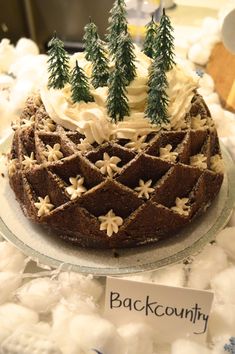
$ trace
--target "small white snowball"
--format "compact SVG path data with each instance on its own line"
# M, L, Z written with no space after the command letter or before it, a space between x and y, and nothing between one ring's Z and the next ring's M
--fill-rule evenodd
M115 327L112 323L107 320L95 315L76 315L70 322L68 330L73 340L77 342L80 347L85 353L91 349L94 348L98 350L102 353L117 354L125 354L125 345L123 340L118 333Z
M235 227L227 227L219 233L216 239L217 244L224 249L224 250L229 257L235 261Z
M5 354L43 354L62 354L61 350L49 338L47 335L43 335L39 333L36 328L28 329L18 328L8 337L2 342L1 348Z
M209 286L211 278L219 272L224 269L228 266L227 257L223 249L219 247L214 244L208 244L194 259L193 263L189 265L189 269L190 269L188 282L187 286L191 288L201 289L205 289Z
M24 56L29 54L34 55L38 55L39 53L39 49L37 45L33 40L26 38L20 38L17 43L15 48L17 56Z
M92 275L85 276L85 275L80 274L72 272L64 272L59 274L58 279L58 280L60 284L61 292L62 294L65 298L69 296L78 295L84 297L88 297L86 296L92 297L94 301L98 301L102 295L103 289L102 285L97 281L99 280L94 279Z
M206 88L210 90L211 92L214 91L214 82L213 78L209 75L205 73L204 72L203 78L202 76L199 80L199 83L200 87Z
M151 354L153 353L154 337L153 331L150 327L143 323L129 323L124 325L123 325L118 328L118 332L120 335L124 340L126 344L127 352L129 354Z
M26 257L24 256L22 252L18 250L15 246L6 241L2 242L0 242L0 271L2 271L23 272L26 263L25 262Z
M231 336L234 335L235 329L235 305L231 304L215 304L212 311L210 315L208 331L213 341L218 337L218 338L223 335L227 335L227 334Z
M217 104L221 104L220 103L219 95L215 92L213 92L204 97L204 99L207 105L209 105L213 103Z
M201 30L203 29L198 28L198 30L191 33L190 32L190 36L187 38L189 43L192 44L196 44L194 43L200 42L201 39L204 35L203 31Z
M17 288L21 285L22 279L22 275L11 272L0 272L0 304L2 304L5 302L10 300Z
M65 303L58 303L52 311L52 329L51 336L55 342L59 347L62 350L63 354L75 354L80 353L80 350L78 345L76 341L71 338L71 336L68 331L69 324L74 315L74 314L73 310L67 307ZM66 328L66 333L65 331Z
M219 128L224 123L222 123L224 120L224 112L220 104L211 103L208 107L211 113L211 115L213 119L218 127Z
M27 324L32 325L37 323L39 319L37 314L36 312L29 309L20 305L12 303L4 303L6 304L0 306L0 343L18 327L24 324Z
M193 341L188 340L184 339L178 339L172 343L171 352L171 354L210 354L211 352L208 348L200 344Z
M39 279L34 279L22 286L16 293L18 300L24 305L40 313L45 313L50 311L58 302L60 298L59 286L58 282L49 278L37 278Z
M204 65L208 62L210 55L210 51L208 48L204 48L204 46L200 43L194 43L190 48L188 52L188 58L195 63L199 65Z
M221 36L218 34L208 34L210 35L206 35L203 37L202 38L200 42L204 48L206 48L210 50L210 51L214 48L215 44L221 41Z
M214 34L215 35L219 35L220 33L220 28L219 21L217 19L210 17L206 17L203 19L202 28L205 34L210 35Z
M179 263L171 266L168 266L162 269L152 272L152 280L154 283L171 286L179 287L183 287L185 283L185 274L183 266L183 263Z
M197 91L198 91L199 94L203 96L203 98L205 98L213 92L210 88L200 87L199 87Z
M233 266L222 271L218 274L213 277L211 281L211 288L214 290L217 301L225 303L228 303L235 304L235 285L234 287L235 281L235 266Z

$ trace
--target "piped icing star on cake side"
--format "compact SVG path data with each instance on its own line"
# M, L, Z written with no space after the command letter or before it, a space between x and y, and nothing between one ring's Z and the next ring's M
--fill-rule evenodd
M45 198L39 197L38 198L38 202L33 203L38 210L38 213L37 213L39 217L49 214L49 213L54 207L54 206L50 201L50 199L48 195L46 195Z
M151 188L152 182L152 180L151 179L145 182L143 181L145 180L140 179L139 182L139 186L135 187L134 190L138 192L138 198L143 198L148 199L150 198L150 194L154 192L154 188Z
M56 161L62 158L63 158L63 154L60 150L61 147L60 144L56 143L52 148L50 145L46 145L46 147L47 151L43 151L43 155L46 157L49 162Z
M66 187L66 192L70 195L70 199L73 200L79 197L84 193L87 191L87 190L85 186L83 186L84 182L84 177L82 177L79 175L75 176L77 177L70 177L69 180L71 184L70 186Z
M120 227L123 223L123 219L120 217L115 215L115 214L112 209L104 216L99 216L98 218L101 224L100 225L100 230L106 230L108 236L111 237L113 233L117 233L119 229L119 225Z
M115 173L119 173L120 169L121 168L116 165L122 160L119 157L115 156L110 157L108 154L109 153L104 152L103 155L103 160L100 160L96 161L95 166L99 168L102 174L107 175L112 178Z

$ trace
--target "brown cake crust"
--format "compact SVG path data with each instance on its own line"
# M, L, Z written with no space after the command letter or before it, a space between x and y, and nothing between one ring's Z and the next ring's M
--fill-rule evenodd
M25 215L36 223L43 224L54 230L61 238L83 247L102 248L120 248L137 246L153 242L166 237L173 237L181 228L190 223L195 216L204 212L218 193L223 180L223 174L213 172L210 167L212 155L221 154L216 130L213 125L209 112L201 96L195 93L190 111L187 115L188 128L182 131L162 131L149 135L147 147L137 154L124 146L124 141L118 140L106 142L99 146L94 145L91 151L79 151L77 145L83 136L77 132L68 130L57 124L53 132L44 131L43 122L49 118L42 103L38 97L30 97L20 119L19 127L15 131L10 155L10 159L15 161L15 170L9 174L10 184ZM101 159L105 151L111 156L118 156L121 160L121 170L111 178L102 174L100 170L95 166L95 162ZM124 221L118 232L109 237L106 232L100 230L99 216L107 214L111 209L118 216L122 217ZM71 200L65 188L69 185L69 178L77 175L83 175L87 191L75 200ZM46 145L53 146L56 142L60 144L64 157L60 160L49 163L43 154ZM154 191L148 200L138 197L138 193L134 189L138 184L140 179L146 181L152 179ZM45 197L47 194L55 207L49 214L39 217L35 203L39 197ZM159 149L170 143L178 155L175 163L166 161L159 157ZM188 215L182 215L172 210L176 197L189 199L190 210ZM207 169L202 169L190 166L190 157L201 152L207 157ZM195 130L191 128L191 118L199 115L207 120L207 127ZM30 168L25 168L22 163L25 155L29 156L32 151L38 163ZM32 124L24 127L23 121L31 119Z

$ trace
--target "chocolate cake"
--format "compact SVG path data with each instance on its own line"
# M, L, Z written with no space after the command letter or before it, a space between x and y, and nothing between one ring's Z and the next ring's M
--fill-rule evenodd
M217 134L208 110L201 96L195 93L187 118L188 128L180 131L172 131L162 130L148 135L144 146L139 152L127 147L127 140L117 139L98 145L94 144L91 149L80 151L80 139L85 139L79 132L66 129L51 120L39 97L30 97L20 119L20 125L15 132L10 157L9 174L10 184L25 215L33 221L50 227L62 238L84 247L107 248L120 248L141 245L157 241L162 238L175 236L178 230L190 223L192 219L205 211L219 191L223 179L220 150ZM97 161L103 161L104 155L111 158L116 156L118 169L112 174L103 174L97 165ZM107 236L107 229L101 230L102 219L109 214L118 226ZM193 118L200 116L205 122L205 127L197 129L192 128ZM69 189L76 181L80 181L81 188L75 196ZM59 152L58 160L47 159L51 150ZM40 213L40 199L46 206L46 210ZM170 155L166 157L165 151L170 151Z
M204 212L218 193L223 179L223 164L216 130L206 104L196 90L198 77L174 59L172 28L164 9L159 26L152 20L147 26L146 40L142 51L133 45L128 33L124 0L116 0L112 10L107 44L100 41L95 24L91 22L85 27L85 53L76 53L70 58L64 49L63 44L55 35L49 44L48 74L40 90L39 95L30 97L20 119L16 124L9 164L9 181L25 215L33 221L53 229L59 237L83 247L104 248L116 248L133 247L154 242L167 237L174 237L180 229L187 225L198 215Z

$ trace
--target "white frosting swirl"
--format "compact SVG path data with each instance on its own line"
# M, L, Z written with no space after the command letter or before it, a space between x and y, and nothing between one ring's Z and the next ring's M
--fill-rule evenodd
M64 89L60 90L49 89L43 85L41 92L41 98L48 114L55 122L69 129L78 131L85 136L87 143L92 144L96 142L100 144L111 139L116 137L120 139L131 139L147 135L152 132L160 130L158 126L151 124L150 120L144 116L144 113L147 99L149 68L151 64L151 60L136 47L136 65L137 77L130 84L127 88L127 96L129 101L130 113L130 117L124 117L123 121L117 123L113 123L107 113L106 106L106 102L108 91L108 87L101 87L91 90L91 92L96 102L86 102L73 103L71 99L71 90L70 85L66 85ZM169 99L168 113L170 118L170 123L164 127L168 129L178 130L185 129L187 125L183 118L188 111L190 107L191 102L197 83L195 78L181 66L177 64L173 69L167 72L168 86L167 92ZM75 61L78 60L79 64L85 71L88 77L90 77L92 67L91 63L86 61L83 53L76 53L70 59L71 68L75 65ZM112 69L113 62L109 65Z

